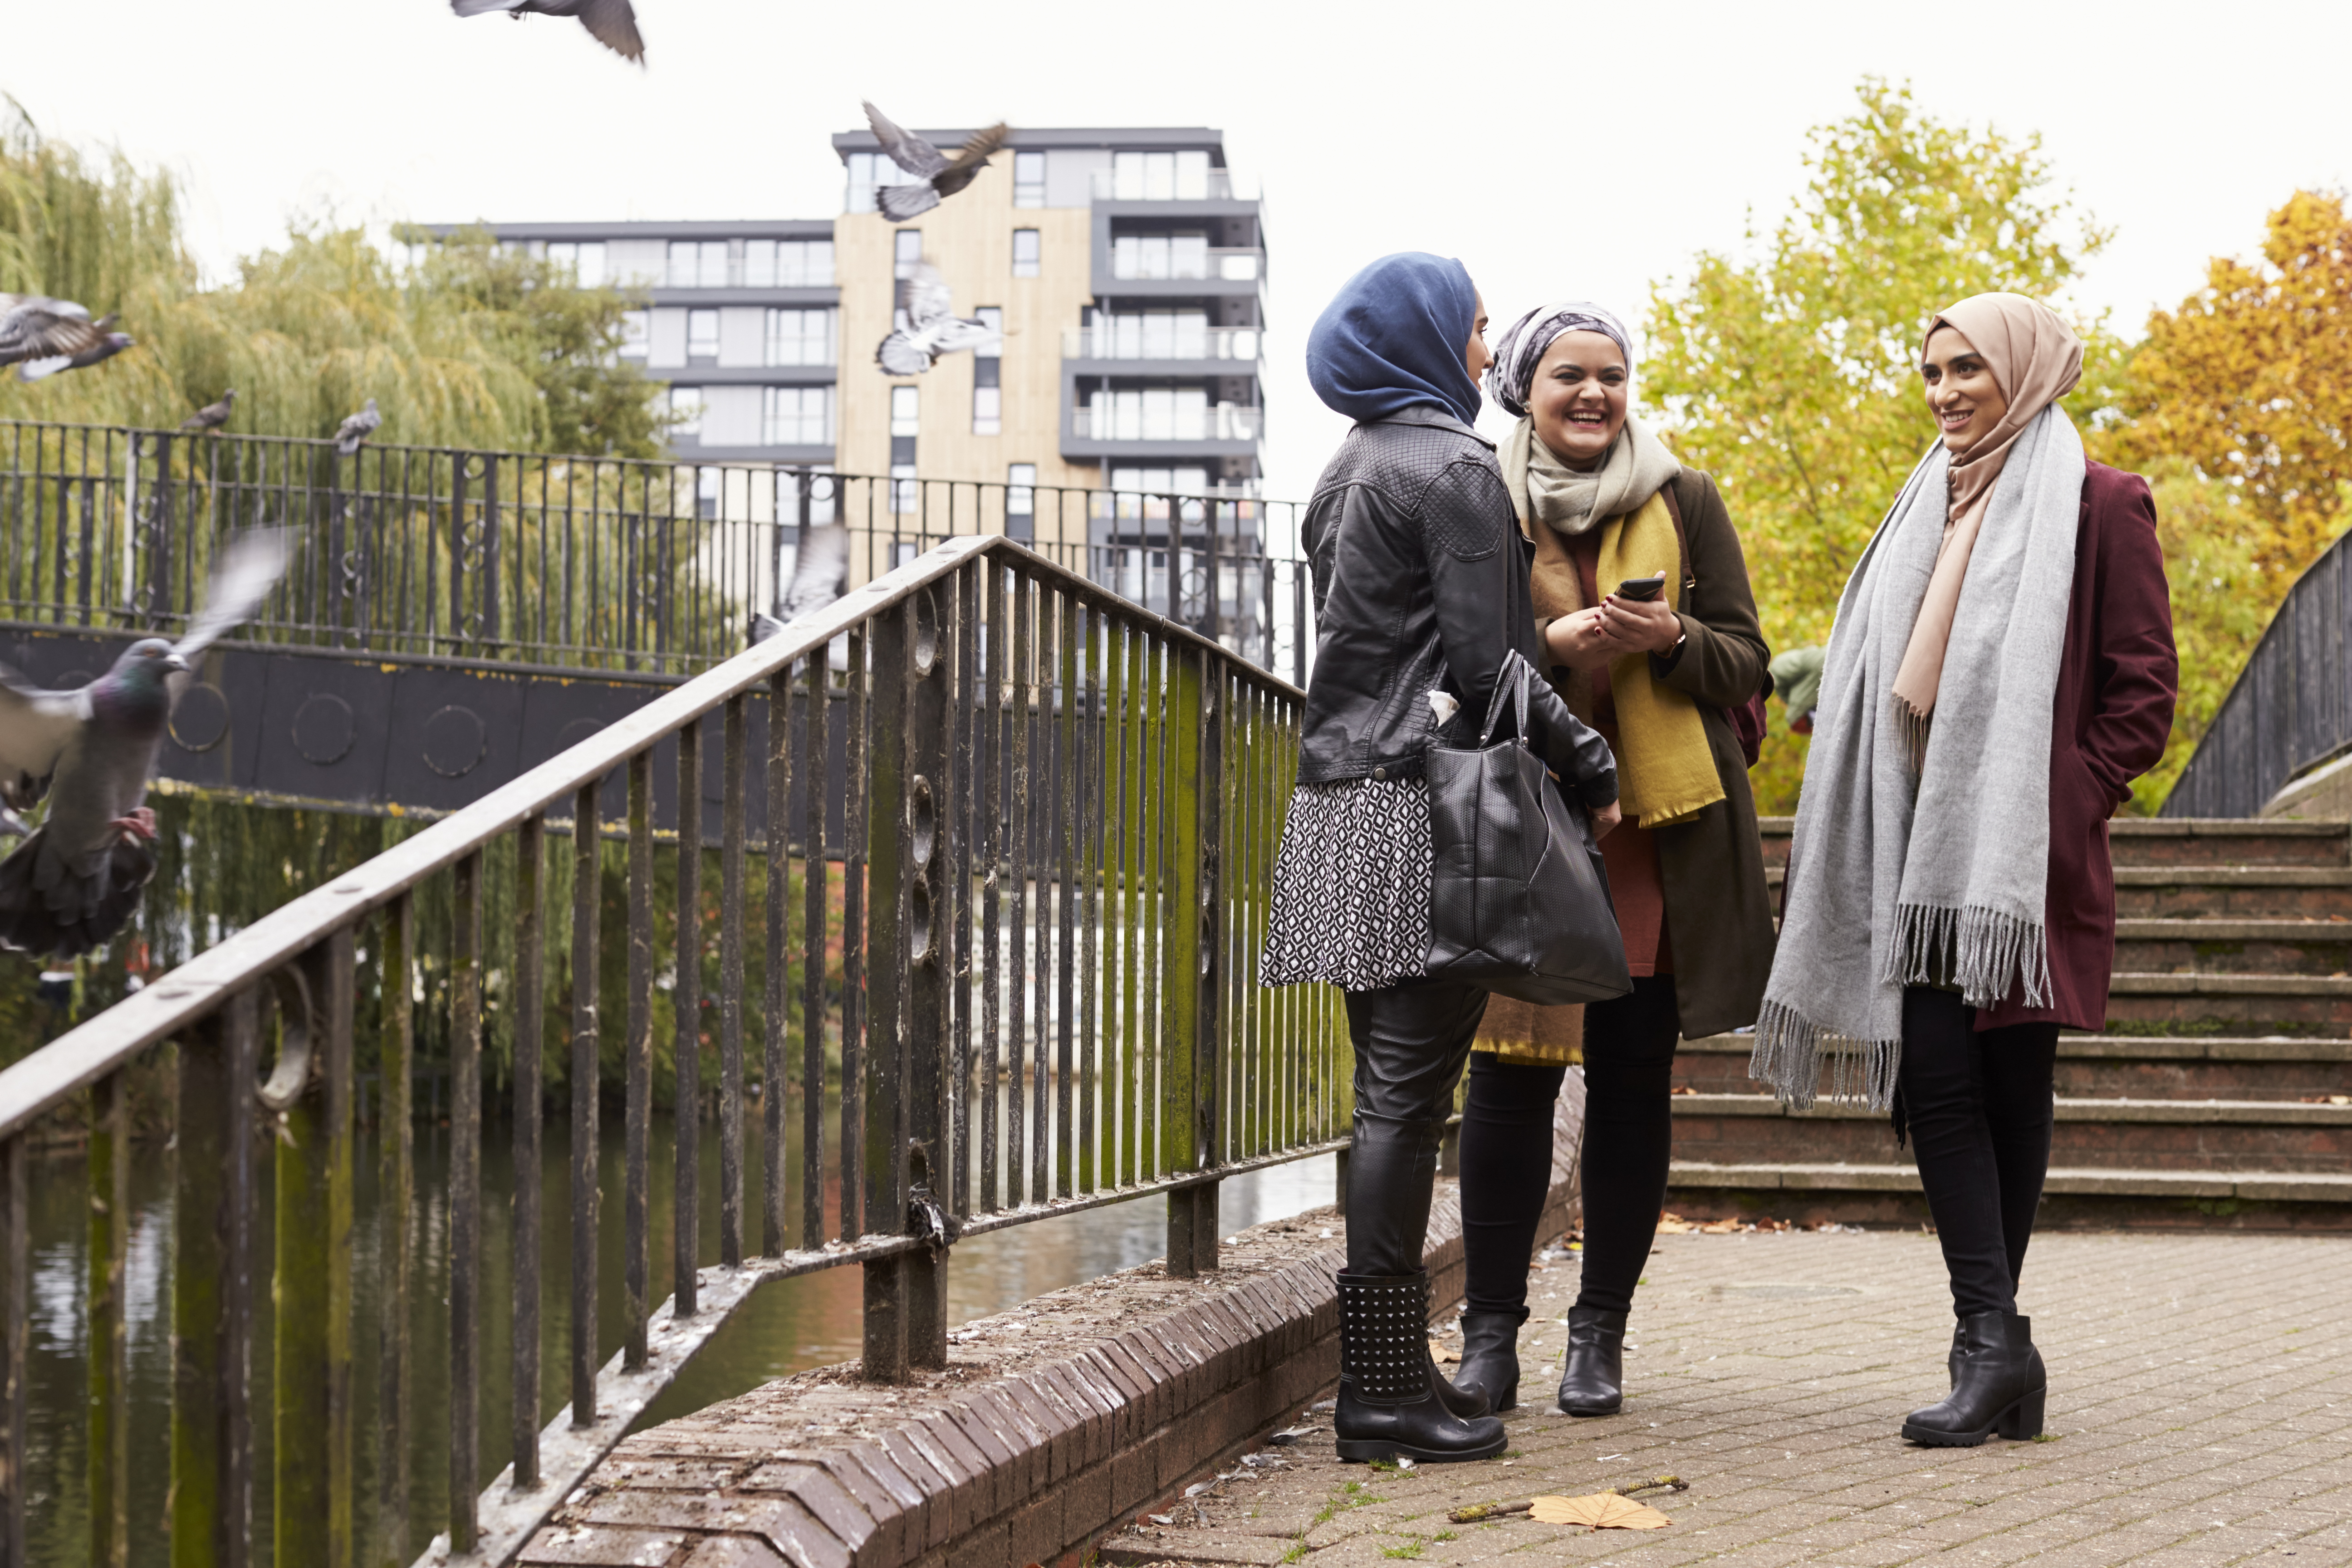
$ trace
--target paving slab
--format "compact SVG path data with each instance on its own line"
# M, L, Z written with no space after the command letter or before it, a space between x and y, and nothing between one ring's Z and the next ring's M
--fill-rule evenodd
M2044 1440L1930 1450L1902 1443L1896 1429L1907 1410L1940 1396L1949 1326L1948 1291L1935 1238L1916 1231L1662 1235L1630 1325L1626 1408L1615 1418L1576 1420L1541 1408L1558 1369L1559 1320L1576 1293L1576 1259L1557 1259L1536 1273L1523 1348L1523 1407L1504 1416L1513 1446L1498 1461L1407 1468L1339 1464L1326 1412L1302 1412L1316 1431L1227 1470L1207 1493L1133 1521L1100 1542L1099 1561L1132 1565L1308 1563L1323 1568L1578 1563L1853 1565L2036 1563L2063 1568L2251 1563L2352 1565L2352 1238L2235 1234L2050 1234L2035 1240L2021 1296L2052 1374ZM1675 1521L1666 1530L1589 1531L1515 1518L1455 1525L1445 1515L1469 1504L1595 1492L1664 1472L1684 1477L1688 1491L1646 1498Z

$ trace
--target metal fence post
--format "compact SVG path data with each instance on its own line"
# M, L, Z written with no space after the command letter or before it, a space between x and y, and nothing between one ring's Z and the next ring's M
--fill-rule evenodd
M90 1563L101 1568L126 1563L129 1520L129 1404L126 1373L127 1322L123 1292L130 1212L129 1189L130 1124L126 1075L117 1070L92 1085L88 1163L88 1317L89 1373L86 1433Z
M175 1115L171 1459L171 1556L173 1568L243 1567L249 1561L250 1433L248 1361L253 1307L248 1258L254 1184L254 1080L258 998L249 989L232 996L181 1041Z
M1222 841L1222 683L1210 653L1187 648L1171 658L1171 794L1176 840L1167 937L1169 1057L1161 1091L1162 1170L1171 1172L1209 1168L1220 1159L1220 845ZM1217 1268L1218 1192L1213 1181L1174 1190L1169 1194L1167 1268L1183 1279Z
M932 1245L898 1259L906 1319L906 1354L910 1367L937 1369L946 1366L947 1222L954 1194L946 1108L955 949L951 928L956 908L949 831L955 794L950 747L950 699L956 632L961 621L957 575L940 579L909 601L904 665L907 788L898 819L903 934L900 949L905 1000L900 1033L904 1041L906 1141L899 1161L905 1191L898 1211L902 1226L916 1226L915 1205Z
M915 638L911 605L902 601L876 616L870 626L873 689L869 707L867 834L870 899L866 913L868 964L892 964L899 976L905 974L909 917L909 702ZM868 1231L894 1233L906 1229L908 1204L908 1044L905 1023L909 999L894 974L868 992L862 1084L845 1081L845 1097L863 1091L864 1215ZM903 1382L908 1368L908 1273L896 1256L864 1264L863 1372L870 1381Z

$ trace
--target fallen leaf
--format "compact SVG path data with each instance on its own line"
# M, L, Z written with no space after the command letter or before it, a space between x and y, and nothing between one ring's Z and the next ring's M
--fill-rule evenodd
M1668 1517L1646 1504L1637 1502L1613 1492L1574 1498L1543 1496L1533 1499L1530 1514L1537 1521L1549 1523L1585 1525L1591 1528L1648 1529L1663 1528L1672 1523Z
M1676 1216L1669 1215L1660 1221L1656 1228L1659 1234L1675 1235L1691 1233L1699 1227Z
M1701 1225L1697 1228L1701 1234L1720 1235L1738 1232L1742 1227L1741 1222L1734 1218L1725 1218Z
M1429 1342L1431 1354L1435 1361L1441 1363L1458 1363L1460 1359L1459 1352L1432 1339Z

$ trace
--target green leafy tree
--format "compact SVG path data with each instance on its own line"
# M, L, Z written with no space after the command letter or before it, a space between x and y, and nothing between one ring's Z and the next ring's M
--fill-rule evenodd
M2161 806L2260 638L2276 606L2266 586L2276 575L2264 570L2262 558L2267 521L2242 487L2199 473L2189 461L2177 457L2159 459L2149 467L2160 543L2166 561L2175 640L2179 658L2179 689L2168 747L2158 765L2135 783L2132 810L2151 816Z
M2059 295L2109 237L2058 191L2038 140L1941 122L1919 110L1908 89L1872 78L1859 84L1857 111L1811 132L1806 186L1769 237L1749 229L1750 259L1703 252L1685 277L1654 288L1641 383L1644 398L1679 457L1716 477L1741 533L1768 641L1777 650L1826 641L1841 589L1862 549L1934 434L1921 400L1915 359L1922 329L1938 308L1974 293L2002 289L2045 299ZM1754 779L1760 810L1792 811L1801 777L1803 747L1775 704L1771 737ZM2069 401L2078 418L2096 423L2114 398L2124 353L2098 322L2082 323L2092 350L2083 386Z

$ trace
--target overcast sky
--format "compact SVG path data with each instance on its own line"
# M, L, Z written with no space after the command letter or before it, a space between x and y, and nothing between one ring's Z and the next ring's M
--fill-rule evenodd
M2128 331L2196 286L2210 255L2254 251L2263 215L2298 186L2341 188L2352 174L2352 5L1402 5L811 4L796 0L637 0L649 70L626 66L567 20L456 19L442 0L113 0L100 6L0 0L0 81L49 133L170 167L185 180L199 258L216 275L307 213L359 221L820 216L838 211L843 180L826 136L859 125L862 94L912 126L1202 124L1221 128L1239 183L1263 192L1269 253L1268 494L1303 497L1345 425L1314 400L1300 363L1306 329L1334 287L1366 259L1405 247L1461 256L1498 322L1547 298L1584 294L1638 319L1653 282L1677 275L1698 249L1738 249L1749 217L1769 227L1796 189L1806 128L1846 113L1864 73L1909 80L1930 113L2042 137L2065 185L2117 236L2077 298Z

